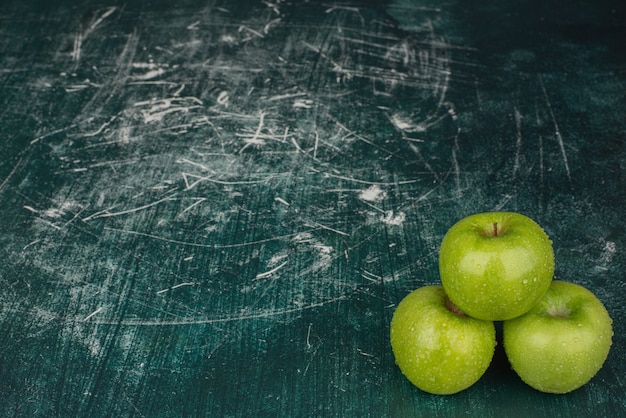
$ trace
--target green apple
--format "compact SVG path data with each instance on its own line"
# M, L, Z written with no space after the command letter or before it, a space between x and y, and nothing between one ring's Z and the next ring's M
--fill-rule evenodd
M440 395L457 393L473 385L484 374L492 359L496 343L495 328L492 322L477 319L467 316L451 303L441 286L425 286L413 291L400 302L395 311L390 326L390 340L396 363L408 380L423 391Z
M519 213L507 212L488 212L471 215L459 221L451 227L444 237L441 245L439 257L439 267L442 284L450 299L465 313L476 318L494 321L511 319L521 315L530 310L549 287L554 273L554 254L551 241L543 229L531 219Z
M592 292L576 284L555 280L538 304L522 316L503 323L503 344L511 366L524 382L540 391L552 393L565 393L575 390L586 383L600 370L608 355L612 341L612 321L607 311L601 302Z

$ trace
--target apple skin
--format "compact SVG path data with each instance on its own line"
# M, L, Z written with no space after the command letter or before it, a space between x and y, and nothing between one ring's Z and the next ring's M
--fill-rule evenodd
M503 323L503 344L511 366L524 382L539 391L558 394L567 393L579 388L589 381L601 368L607 358L612 342L612 321L602 302L591 292L582 286L568 282L554 280L547 292L534 308L522 316Z
M431 394L446 395L459 392L473 385L484 373L491 362L496 344L495 328L493 323L469 317L453 307L441 286L425 286L413 291L400 302L395 311L390 326L390 340L396 363L408 380L420 389Z
M488 212L471 215L460 220L450 228L442 240L439 257L439 267L442 284L446 292L455 305L467 314L476 318L494 321L501 321L514 318L527 312L547 290L552 280L555 266L554 253L551 240L541 227L531 219L521 214L512 212Z

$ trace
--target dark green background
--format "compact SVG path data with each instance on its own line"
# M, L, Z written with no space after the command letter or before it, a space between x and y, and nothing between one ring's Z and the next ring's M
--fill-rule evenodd
M626 414L625 310L626 98L626 13L623 1L265 1L13 1L4 1L0 15L0 415L25 417L338 416L618 417ZM519 211L539 221L554 241L557 277L587 286L604 302L614 320L614 345L601 372L584 388L563 396L542 394L524 385L510 369L500 345L488 373L470 389L448 398L428 395L411 386L395 366L388 339L388 325L397 302L419 285L438 283L437 254L444 232L461 217L488 209Z

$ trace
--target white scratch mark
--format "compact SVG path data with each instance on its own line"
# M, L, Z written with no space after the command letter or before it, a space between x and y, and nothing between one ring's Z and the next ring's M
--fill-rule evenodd
M313 158L316 159L317 159L317 154L319 142L319 134L317 130L315 132L315 140L313 154Z
M159 64L152 62L136 62L131 65L133 68L144 69L154 69L159 68Z
M185 282L173 286L166 289L161 290L156 292L156 294L162 294L181 287L194 286L196 285L196 283L190 282Z
M186 191L191 189L198 184L206 181L209 182L222 185L246 185L263 183L264 181L259 180L257 181L252 180L250 181L228 181L220 180L209 177L204 177L192 174L186 173L182 173L186 186ZM197 180L191 183L190 183L188 178L193 178Z
M98 25L113 13L117 10L117 7L109 7L89 28L87 32L88 34L92 32Z
M184 214L195 207L196 206L206 201L208 199L204 198L193 198L197 201L186 208L180 213L177 216L177 218L181 217Z
M126 214L135 213L157 205L167 201L171 201L176 199L171 197L167 197L157 201L135 208L123 211L110 213L108 209L104 211L98 212L87 217L82 219L85 222L94 219L101 218L105 218L126 215Z
M142 107L151 106L147 109L141 110L142 115L145 123L160 122L165 115L176 112L182 112L186 113L191 110L201 108L203 104L201 100L195 97L172 97L168 98L155 100L142 101L134 103L134 107Z
M180 163L184 163L192 165L199 168L204 171L214 172L214 170L210 169L207 165L190 160L186 158L182 158L176 161L176 162L180 164Z
M22 250L24 251L25 250L32 246L37 244L38 243L42 241L41 239L38 239L36 240L32 242L31 242L25 246L24 246Z
M256 280L268 277L282 268L289 262L286 261L284 262L271 270L261 273L260 273L255 276L255 280Z
M102 311L103 309L104 308L100 307L90 314L83 318L83 322L89 321L88 320Z
M185 83L184 85L183 83L173 94L174 97L179 97L182 92L186 87Z
M287 201L280 197L275 197L275 199L274 200L285 205L286 206L290 206L290 205Z
M383 278L380 276L370 272L366 270L362 270L362 272L361 277L373 283L379 283L383 281Z
M245 139L246 145L239 150L239 155L247 148L251 145L263 145L265 142L259 138L259 134L260 135L264 126L264 122L265 114L264 112L260 112L259 117L259 122L256 130L254 135L250 139Z
M80 60L81 55L82 51L82 46L84 42L88 37L103 21L117 10L117 7L111 7L106 9L103 14L92 23L83 33L79 32L76 36L74 40L73 50L71 54L72 59L76 62Z
M62 133L68 130L77 126L76 124L75 124L68 127L59 129L42 135L31 140L30 143L31 145L40 141L41 140L57 134Z
M102 87L102 85L100 84L94 83L89 79L87 78L83 80L82 84L77 83L68 85L69 86L64 87L64 90L69 93L70 93L83 90L89 87ZM50 87L50 85L46 84L45 87ZM89 118L92 119L94 118Z
M9 182L10 180L15 174L23 165L26 161L27 159L25 155L24 156L25 152L31 147L29 147L23 151L18 161L11 170L7 176L0 184L0 193L1 193Z
M339 302L348 298L344 295L338 297L315 303L291 308L279 308L263 310L256 312L240 314L227 315L215 318L204 318L194 319L194 318L175 320L144 319L138 318L99 320L101 321L90 321L91 324L98 325L112 325L133 326L137 327L142 326L170 326L199 325L220 323L237 322L248 320L253 320L297 313L312 309L318 308L329 304Z
M361 355L368 357L376 357L372 354L368 354L370 353L365 352L359 348L357 348L357 352Z
M544 95L545 100L549 110L555 130L555 135L557 139L559 145L567 176L571 182L571 174L564 142L556 118L553 108L543 81L543 77L539 77L541 87Z
M303 371L303 376L306 376L314 358L315 358L319 349L319 345L316 345L315 349L313 349L313 345L311 343L311 335L312 323L310 323L307 331L306 344L306 350L307 352L311 352L312 350L312 354L308 361L304 370Z
M225 336L213 347L206 357L207 359L211 359L212 356L217 352L219 348L225 344L227 340L227 337Z
M229 95L228 91L224 91L220 92L216 100L217 103L223 106L227 106L227 105L229 101Z
M199 20L197 21L196 21L187 26L187 30L197 30L200 23L200 20Z
M140 75L136 75L132 76L132 80L139 81L143 81L152 80L162 75L166 72L163 68L159 68L157 69L151 70L145 73Z
M291 140L293 144L298 152L304 152L296 140L295 137L292 137Z
M310 338L311 334L312 323L310 323L308 329L307 333L306 342L307 350L310 350L312 346L310 342Z
M357 183L360 184L372 185L387 186L393 186L400 185L413 184L419 182L419 179L410 180L406 180L395 182L382 182L368 181L351 177L336 174L328 173L324 173L324 177L330 177Z
M441 183L441 179L439 175L432 167L424 157L418 147L411 143L407 144L411 150L415 153L424 165L428 171L432 174L437 182L437 183Z
M82 41L83 35L82 33L78 33L74 39L73 50L71 54L72 60L75 61L79 61L80 59L81 52L82 46Z
M49 221L42 218L37 218L38 221L42 222L47 225L54 228L54 229L61 230L63 228Z
M38 214L39 212L38 210L30 206L26 205L22 206L29 211L33 213Z
M448 112L439 116L435 115L429 116L423 121L417 122L413 121L410 117L404 115L396 114L389 116L388 117L391 122L400 132L407 133L423 133L428 131L432 127L436 125L449 116L451 116L449 112Z
M349 237L351 235L347 233L316 222L315 222L310 223L314 226L330 231L336 233L340 235L347 236Z
M185 182L185 191L191 190L193 188L198 184L203 182L204 180L205 182L206 177L204 177L192 174L186 173L183 172L182 174L184 182ZM190 178L196 180L190 183Z
M238 28L238 32L241 32L239 33L246 31L260 38L264 38L264 35L261 33L251 28L244 25L242 25ZM249 40L247 39L246 39L244 40Z
M387 213L386 212L386 211L380 208L379 208L372 204L365 201L362 201L363 203L374 210L375 210L383 214Z
M520 159L522 143L522 116L519 109L515 108L514 114L515 112L516 132L516 145L514 161L513 174L513 178L515 179L519 170L520 166Z
M453 167L455 178L455 183L457 191L457 195L459 198L462 194L461 184L460 177L460 167L457 155L457 151L459 150L459 142L458 142L461 130L462 129L458 128L457 133L455 137L454 144L452 148L452 159Z
M100 126L100 128L95 131L90 133L86 133L81 135L83 137L93 137L98 135L104 131L113 121L117 119L117 116L114 116L110 118L110 120L104 123Z
M493 210L494 211L501 211L506 205L513 197L513 195L511 194L506 194L501 201Z
M361 15L361 11L359 7L335 5L330 6L326 4L323 5L328 6L330 7L324 11L328 14L335 12L336 11L349 11L353 12L357 14L361 17L361 21L363 22L363 18Z
M267 7L272 9L275 14L279 15L281 14L280 10L279 5L282 1L283 0L277 0L277 2L275 3L271 3L268 1L263 1L263 5L264 3Z
M267 101L277 101L294 98L305 96L306 96L306 93L293 93L289 94L285 94L273 96L268 98Z
M293 102L293 107L296 108L301 108L308 109L312 108L314 103L312 100L306 99L298 99Z
M441 108L444 103L444 99L445 99L449 84L450 75L450 71L440 71L445 75L443 85L441 88L440 98L437 109ZM456 114L454 113L454 109L453 107L449 109L449 114L454 118L452 119L456 119ZM445 62L447 63L447 59ZM437 83L438 87L439 83Z
M164 242L186 246L202 248L225 249L239 248L263 244L268 242L279 241L290 238L296 239L300 235L309 233L307 232L301 232L278 236L261 240L245 242L236 244L223 245L217 244L204 244L187 241L175 240L152 234L132 230L107 227L103 228L108 231L144 237ZM331 247L328 252L332 251ZM315 229L310 230L314 231Z
M542 188L543 188L544 182L544 152L543 137L539 134L538 140L539 154L540 176L540 180ZM536 111L536 122L537 126L540 126L540 121L539 112L537 108Z
M541 208L543 208L545 177L544 154L543 136L540 133L538 136L538 143L539 163L540 185L539 191L540 195L539 204ZM538 107L535 107L535 120L537 126L541 126L541 124Z
M317 250L321 259L319 263L313 269L323 268L323 266L326 262L330 261L330 256L333 252L333 248L330 246L324 244L313 237L311 233L307 232L299 233L293 237L293 241L299 244L310 244L313 248Z

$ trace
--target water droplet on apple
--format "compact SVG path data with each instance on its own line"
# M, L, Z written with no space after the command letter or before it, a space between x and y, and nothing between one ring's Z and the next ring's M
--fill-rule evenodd
M578 323L577 325L580 329L583 325L581 323Z
M528 282L528 279L523 279L522 283L525 284L529 283Z

